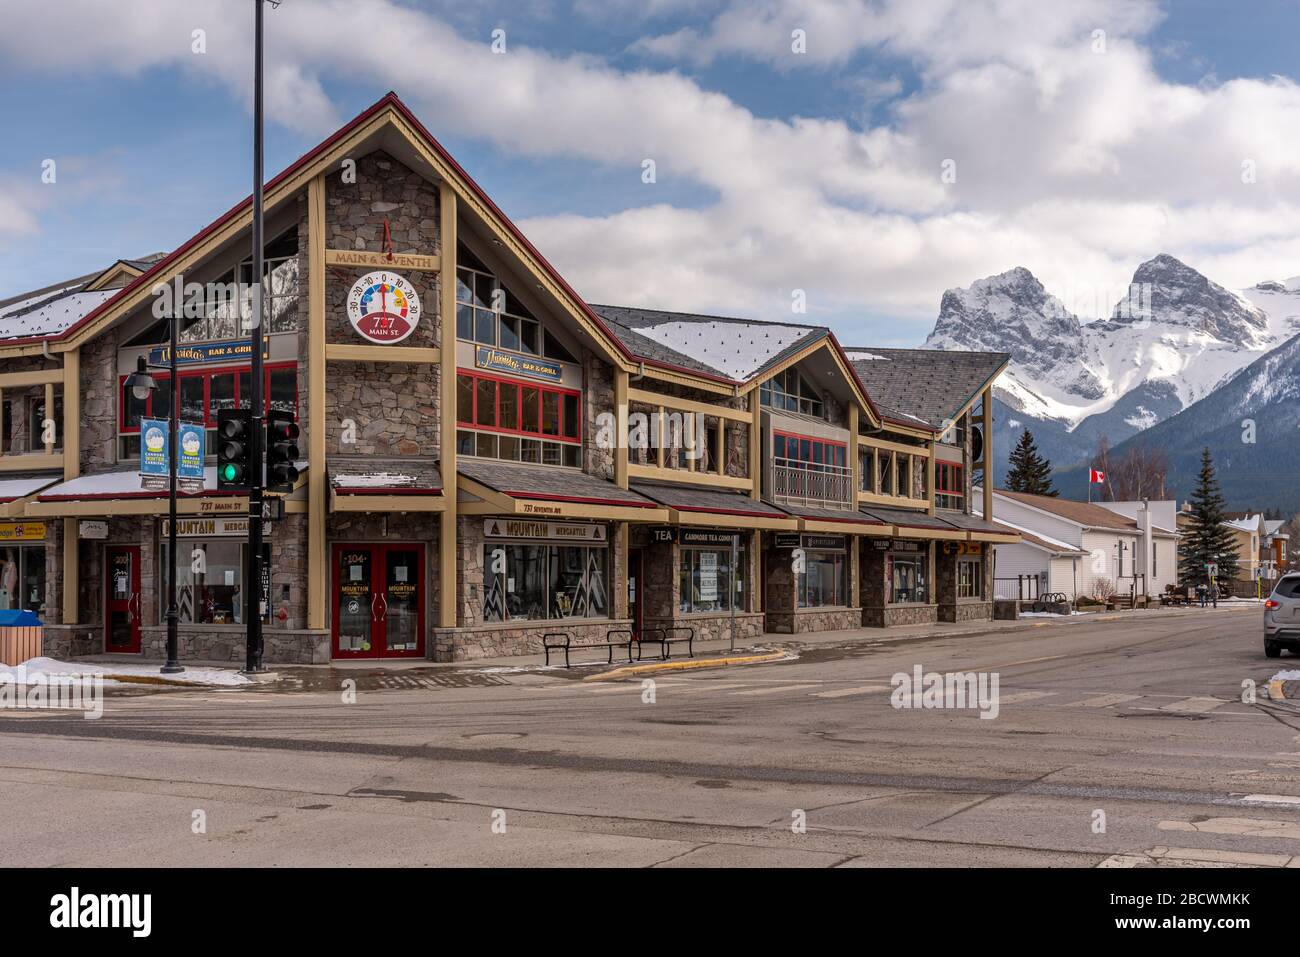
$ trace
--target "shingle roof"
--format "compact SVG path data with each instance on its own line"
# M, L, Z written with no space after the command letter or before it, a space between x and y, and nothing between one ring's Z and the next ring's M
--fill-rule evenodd
M943 511L942 520L963 530L968 531L990 533L1005 533L1009 531L995 522L989 522L978 516L952 511Z
M782 505L781 508L792 515L809 519L833 522L842 522L886 527L889 523L863 511L829 509L791 505Z
M785 518L784 512L771 504L755 500L740 492L703 486L653 481L639 481L630 483L632 489L652 500L673 509L696 511L707 511L768 517Z
M1129 531L1138 529L1136 521L1121 514L1093 504L1054 497L1009 491L1002 489L995 489L996 494L1020 503L1046 511L1083 526Z
M915 528L945 531L953 531L955 526L935 516L931 516L924 512L900 508L872 505L859 509L869 516L873 516L885 523Z
M1011 358L1006 353L912 349L846 348L845 351L866 391L881 407L919 418L934 428L942 428Z
M337 491L358 493L397 492L401 493L422 492L439 492L442 487L441 474L432 459L377 458L366 456L327 457L327 469L331 486Z
M656 503L633 491L621 489L613 483L574 469L470 458L457 458L457 472L496 491L517 498L547 498L559 500L597 502L648 508L656 507Z
M792 354L831 334L827 327L788 323L775 323L736 318L608 305L589 304L619 339L633 354L651 361L665 362L742 381L747 381Z

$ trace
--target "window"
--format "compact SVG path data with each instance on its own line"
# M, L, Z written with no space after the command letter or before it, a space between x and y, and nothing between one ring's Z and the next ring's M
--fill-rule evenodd
M458 339L531 355L543 355L548 358L571 363L578 361L550 330L544 330L541 323L492 273L464 244L458 244L457 251L458 260L456 294L457 303L456 316Z
M958 568L957 594L958 598L983 598L983 558L979 557L959 559Z
M777 374L760 386L760 404L780 411L793 412L819 418L825 418L824 405L819 393L807 381L796 368L792 367Z
M43 614L45 603L45 550L43 545L23 546L10 545L0 549L0 609L7 610L22 609L32 611L39 615Z
M957 465L939 462L935 466L935 504L938 509L962 510L964 503L964 467Z
M586 545L501 542L488 542L484 547L484 602L483 617L485 621L562 619L567 618L609 618L606 545ZM501 573L494 573L493 568L502 568Z
M925 603L927 599L927 580L928 556L922 553L908 554L891 553L886 556L887 572L886 580L888 588L887 603L893 604L916 603Z
M773 437L773 456L777 465L813 471L830 471L846 468L847 444L819 438L795 435L774 430Z
M799 607L826 607L847 606L849 602L847 571L848 567L847 554L843 542L836 547L824 547L828 543L811 543L805 538L804 552L805 570L797 576L798 600ZM810 547L810 545L818 545L823 547Z
M243 593L243 572L247 545L238 538L195 539L178 538L177 599L180 624L243 624L246 604ZM159 619L164 621L166 613L166 577L169 567L168 544L165 535L160 545L159 600ZM264 558L269 561L269 543Z
M30 451L37 452L44 450L44 424L46 419L45 402L44 397L33 397L29 399L28 430L28 447ZM63 448L63 396L59 393L55 395L53 420L54 426L54 448Z
M457 421L464 427L458 430L458 451L464 455L577 467L581 465L581 396L578 392L528 384L486 375L462 371L457 374Z
M247 409L251 407L250 372L246 370L225 368L197 371L179 371L181 421L204 422L208 428L208 454L215 455L215 430L219 411L233 409ZM166 419L169 415L171 402L170 374L154 373L158 387L145 401L137 400L126 385L124 375L120 381L120 458L127 459L138 456L140 418ZM297 368L295 364L280 364L267 367L264 394L267 410L297 415Z
M737 610L743 610L744 590L745 548L737 548L738 569L734 585L732 576L730 548L718 549L682 547L679 574L679 612L686 613L730 612L733 595Z

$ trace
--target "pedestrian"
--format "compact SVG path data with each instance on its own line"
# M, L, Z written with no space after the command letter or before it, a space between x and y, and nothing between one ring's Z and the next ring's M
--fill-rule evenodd
M1206 607L1207 589L1204 583L1199 583L1196 589L1200 607L1204 608Z

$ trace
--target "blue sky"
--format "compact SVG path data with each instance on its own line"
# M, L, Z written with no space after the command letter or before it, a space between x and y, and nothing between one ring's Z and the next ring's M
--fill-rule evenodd
M909 346L925 338L945 288L1024 264L1067 301L1102 304L1144 258L1171 251L1229 287L1300 273L1300 226L1290 225L1298 180L1295 71L1300 5L1292 2L1032 3L1000 28L993 7L933 0L930 22L905 5L848 0L447 3L386 0L289 0L268 14L268 61L291 73L271 80L266 173L272 175L391 87L590 300L781 319L796 288L807 291L810 311L793 319L829 323L844 341ZM0 144L0 298L101 267L115 259L171 249L249 192L251 128L246 61L251 3L124 0L111 17L89 0L27 6L0 46L0 108L12 132ZM338 18L359 13L384 26L388 49L359 56ZM16 37L50 34L73 38L64 57L39 56ZM791 24L807 24L808 54L796 58L787 48ZM1260 189L1243 190L1238 170L1244 159L1258 164ZM956 190L939 186L939 164L951 155L958 171ZM1106 29L1105 70L1088 50L1093 29ZM659 181L644 185L638 158L653 155ZM506 29L507 53L486 53L494 28ZM188 50L195 25L208 33L205 55ZM57 183L40 183L41 162L58 161Z

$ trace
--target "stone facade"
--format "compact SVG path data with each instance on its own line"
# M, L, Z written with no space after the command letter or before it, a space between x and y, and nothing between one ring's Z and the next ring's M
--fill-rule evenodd
M766 628L770 632L793 634L857 627L862 621L858 582L860 560L857 536L846 536L846 580L848 604L844 606L822 607L798 607L798 577L794 571L791 550L774 548L775 536L767 536L768 544L766 555L767 579L765 593Z
M935 557L935 594L937 606L937 620L945 622L958 622L978 620L989 620L992 616L992 602L986 598L964 598L958 596L958 564L962 556L946 547L953 543L939 543ZM985 596L992 596L992 547L983 546L983 579L981 593Z
M872 539L862 539L860 566L861 570L860 587L862 606L860 624L866 627L887 627L896 625L933 623L939 620L937 603L887 603L888 594L886 550L875 547ZM926 543L926 552L930 557L928 579L933 596L934 582L934 543Z

